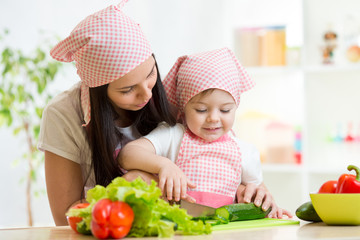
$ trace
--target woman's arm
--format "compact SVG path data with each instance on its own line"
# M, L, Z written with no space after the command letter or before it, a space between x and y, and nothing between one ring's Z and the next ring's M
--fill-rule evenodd
M57 226L68 225L66 217L66 213L70 207L75 205L80 202L85 202L84 196L81 195L84 187L80 165L74 162L62 157L48 151L45 151L45 169L47 193L54 221ZM158 181L158 179L155 175L145 172L137 170L128 171L123 177L128 181L132 181L138 177L140 177L146 182L150 184L152 180Z
M272 195L263 182L261 166L260 156L259 152L254 145L246 143L238 139L236 139L242 150L242 178L236 194L237 202L247 203L254 202L255 205L258 206L262 205L262 209L266 210L271 206L271 210L267 217L274 218L282 218L284 214L289 217L292 217L291 213L286 210L279 208L275 202Z
M170 159L156 154L156 150L150 141L144 138L140 138L125 145L120 152L118 160L121 167L127 170L140 170L159 175L159 187L162 191L164 195L166 188L166 195L168 200L172 200L174 195L174 200L178 201L181 199L185 199L192 202L195 200L186 194L187 187L195 188L195 185L191 183L181 169L176 166Z
M74 162L48 151L45 151L45 167L46 185L49 202L54 221L57 226L68 225L67 220L65 214L69 208L83 200L84 202L83 189L84 185L80 165Z
M138 170L131 170L129 171L123 175L123 178L130 182L134 180L139 177L148 184L150 185L152 181L153 180L157 182L158 184L159 180L158 177L155 175L144 171Z
M161 167L171 162L168 158L156 155L156 151L154 147L150 141L144 138L141 138L128 143L121 150L119 154L118 160L121 167L127 170L134 170L134 169L146 171L146 172L158 174L160 171Z
M266 210L270 207L272 208L269 214L268 215L269 218L283 218L284 215L290 218L292 217L292 214L288 211L284 209L278 207L273 198L272 195L266 187L264 183L262 183L258 185L250 183L246 185L239 185L236 196L237 200L237 202L242 203L247 203L254 202L255 205L258 206L262 205L262 209Z

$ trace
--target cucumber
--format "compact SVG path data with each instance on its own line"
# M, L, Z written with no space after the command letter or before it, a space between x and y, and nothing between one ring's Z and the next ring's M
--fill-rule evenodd
M162 216L160 219L166 222L168 222L174 224L173 228L175 232L178 228L178 224L171 220L167 218Z
M234 204L226 205L216 209L215 214L216 218L225 223L233 221L248 220L258 219L263 218L271 211L271 208L265 211L261 207L257 207L254 203L236 203L238 204Z
M300 206L298 207L296 211L296 215L299 219L307 221L316 222L320 222L322 221L315 210L311 201L304 203Z
M76 228L79 234L80 233L86 235L92 235L92 233L90 229L87 229L87 226L85 220L80 221L78 224L77 222L77 226Z

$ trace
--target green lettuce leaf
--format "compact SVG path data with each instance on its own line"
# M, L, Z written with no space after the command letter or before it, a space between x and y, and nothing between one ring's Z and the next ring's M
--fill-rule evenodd
M135 217L132 227L128 236L131 237L157 236L162 237L172 237L175 233L175 224L178 228L177 232L181 234L188 235L207 234L211 233L211 225L202 221L193 220L191 216L187 214L186 210L182 209L177 205L172 206L167 202L161 199L161 191L157 186L155 180L149 185L140 178L140 177L131 182L129 182L123 178L119 177L113 180L107 187L97 185L92 189L87 192L87 200L90 204L89 208L69 210L67 215L83 217L88 229L90 229L92 207L101 199L108 198L114 201L123 201L129 204L133 209Z

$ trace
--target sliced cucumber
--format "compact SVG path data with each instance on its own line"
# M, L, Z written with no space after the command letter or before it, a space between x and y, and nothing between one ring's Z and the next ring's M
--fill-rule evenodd
M253 203L236 203L238 204L234 204L226 205L222 207L216 209L215 214L216 218L225 223L227 222L244 220L248 220L264 218L271 210L271 208L265 211L260 207L262 206L257 206Z

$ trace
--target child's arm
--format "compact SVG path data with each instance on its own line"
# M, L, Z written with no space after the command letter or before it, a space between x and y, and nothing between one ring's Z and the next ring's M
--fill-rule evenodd
M175 202L183 199L193 202L195 200L186 194L187 187L194 188L194 184L189 181L184 173L169 159L160 155L156 155L156 151L152 143L147 138L140 138L125 145L120 152L118 160L121 167L127 170L131 170L136 169L145 171L159 175L159 186L164 194L166 189L166 195L168 200L172 200L174 195Z

